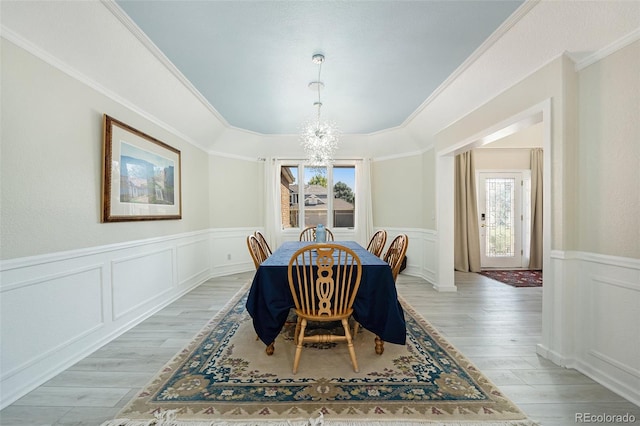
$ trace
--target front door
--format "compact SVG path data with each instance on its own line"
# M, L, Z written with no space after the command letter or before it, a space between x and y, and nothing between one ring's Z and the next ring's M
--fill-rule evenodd
M482 268L499 268L506 269L522 267L522 225L523 221L522 208L523 177L521 172L478 172L478 206Z

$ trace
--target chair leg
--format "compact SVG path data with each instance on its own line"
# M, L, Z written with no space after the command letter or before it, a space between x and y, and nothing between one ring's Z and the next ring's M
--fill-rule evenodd
M299 317L298 316L296 323L296 325L294 333L294 344L297 345L298 341L298 336L299 336L301 320L303 320Z
M354 329L352 339L355 341L356 338L359 330L360 325L359 322L354 320Z
M296 374L298 367L302 350L304 339L304 334L307 323L307 319L302 319L300 323L299 322L300 328L300 332L297 338L297 342L293 368L293 374Z
M348 348L352 364L355 372L359 371L354 347L352 337L349 330L350 329L347 318L342 318L342 324L344 328L346 340L347 340Z

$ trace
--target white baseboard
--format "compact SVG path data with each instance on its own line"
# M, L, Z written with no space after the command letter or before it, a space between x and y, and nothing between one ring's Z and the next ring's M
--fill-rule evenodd
M574 368L602 385L617 394L623 397L639 407L640 405L640 377L636 376L635 383L631 380L619 380L617 379L607 372L597 368L593 365L582 362L578 362L573 368Z
M573 360L568 359L556 351L551 350L542 344L538 344L536 347L536 353L546 359L551 361L558 366L570 368L573 362Z

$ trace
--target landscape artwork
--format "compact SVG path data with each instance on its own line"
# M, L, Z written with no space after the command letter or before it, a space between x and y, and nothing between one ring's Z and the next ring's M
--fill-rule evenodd
M154 204L174 204L174 162L170 160L122 141L121 145L120 168L120 202Z
M102 211L102 222L174 219L181 219L181 156L180 151L153 137L105 114L104 121Z

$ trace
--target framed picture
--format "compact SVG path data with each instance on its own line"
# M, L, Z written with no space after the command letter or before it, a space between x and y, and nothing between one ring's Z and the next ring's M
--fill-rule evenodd
M102 222L182 219L181 200L181 155L180 151L105 114L104 119L102 207Z

